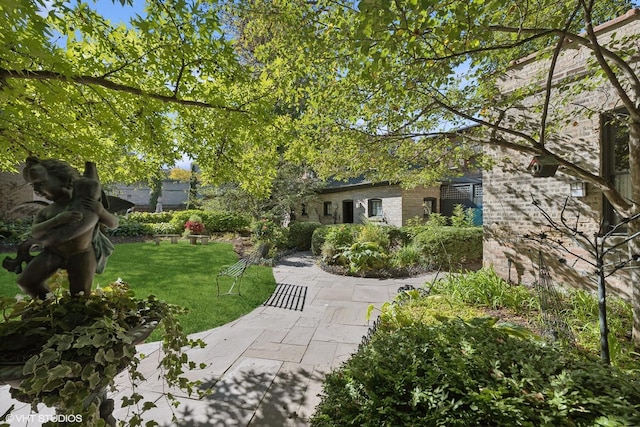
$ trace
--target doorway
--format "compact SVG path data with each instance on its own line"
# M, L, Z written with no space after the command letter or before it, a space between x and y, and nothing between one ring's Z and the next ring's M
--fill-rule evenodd
M343 200L342 203L343 219L343 223L353 223L354 221L354 204L353 200Z

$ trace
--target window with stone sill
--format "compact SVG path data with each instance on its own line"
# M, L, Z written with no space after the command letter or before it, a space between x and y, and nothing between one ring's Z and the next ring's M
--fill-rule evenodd
M369 199L368 202L368 216L371 217L382 217L383 215L382 204L382 200L380 199Z
M330 202L324 202L323 209L323 215L326 216L332 216L332 202L328 201Z
M629 134L627 121L629 117L626 110L619 110L601 115L601 164L602 176L612 182L622 197L631 200L632 191L631 184L631 179L629 167ZM616 212L606 198L603 197L603 210L602 214L604 229L603 231L607 231L613 226L620 223L622 219L620 215Z

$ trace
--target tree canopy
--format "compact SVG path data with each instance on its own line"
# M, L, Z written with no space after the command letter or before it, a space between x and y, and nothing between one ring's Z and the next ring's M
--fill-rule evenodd
M281 161L309 164L322 177L344 178L364 174L370 179L398 181L407 185L432 182L450 172L451 161L474 155L473 132L450 132L473 125L490 124L483 116L489 99L495 108L514 101L497 95L495 80L512 61L529 52L554 45L568 35L577 36L589 24L612 18L631 7L628 1L538 1L470 0L445 2L429 0L388 1L380 0L344 1L266 0L205 2L197 0L146 1L144 12L132 14L127 22L113 22L103 16L95 3L82 1L0 0L0 10L4 29L0 44L0 147L5 154L0 159L0 169L12 170L28 155L62 158L76 164L88 160L98 163L103 181L129 181L151 176L163 165L171 165L186 154L199 164L204 182L239 182L249 193L267 195ZM534 151L544 144L544 131L514 147ZM124 8L133 0L120 0Z
M3 151L0 168L11 171L28 155L60 158L76 164L91 160L97 163L104 181L129 181L153 175L162 165L171 165L185 154L191 155L209 178L223 181L242 176L246 187L257 192L263 192L273 172L274 150L285 134L279 127L286 126L286 121L272 119L274 100L268 83L256 78L251 67L241 62L220 21L220 11L208 2L192 1L149 1L142 14L134 14L127 23L112 22L102 16L94 3L80 1L0 0L0 12L3 28L0 44L0 147Z

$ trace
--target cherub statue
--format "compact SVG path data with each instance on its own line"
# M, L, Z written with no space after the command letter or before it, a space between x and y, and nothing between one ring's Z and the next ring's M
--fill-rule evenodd
M106 197L101 189L94 163L87 162L83 177L75 169L65 162L53 159L40 160L34 157L28 157L23 172L24 179L33 185L34 191L53 202L37 212L31 230L32 239L43 249L36 257L27 257L27 265L18 277L18 286L31 297L44 299L50 291L45 281L59 269L67 270L71 294L90 293L95 272L101 273L106 263L106 259L113 249L111 242L103 235L100 229L101 224L111 229L118 227L118 218L106 210ZM14 271L20 272L21 266L14 266Z

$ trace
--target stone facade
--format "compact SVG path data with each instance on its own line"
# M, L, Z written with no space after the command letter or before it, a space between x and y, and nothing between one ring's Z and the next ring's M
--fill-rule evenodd
M598 232L605 207L602 193L593 186L586 185L586 195L572 198L569 186L581 183L581 179L571 176L561 165L554 177L534 178L526 169L533 157L489 147L484 152L500 159L494 169L483 174L484 199L484 264L491 265L502 276L518 283L532 283L538 278L541 255L555 283L565 283L588 288L596 287L594 268L577 258L557 249L559 245L551 240L559 239L580 256L589 257L587 253L578 249L568 238L562 238L554 232L544 214L559 222L564 206L564 219L593 240ZM570 119L548 140L547 147L553 152L562 153L564 157L592 173L602 173L602 132L604 120L599 114L587 114L594 111L605 113L620 107L617 96L608 84L602 84L590 91L578 93L570 104L554 105L552 97L551 112ZM507 92L532 82L544 82L549 61L532 56L515 64L504 77L503 88ZM567 44L557 63L555 79L579 79L590 78L586 73L585 62L590 56L589 51L575 44ZM640 32L640 11L631 11L625 16L596 28L602 43L606 43L612 34L617 33L617 38ZM624 297L629 296L630 291L628 274L620 272L608 280L615 292ZM532 237L544 233L547 237L542 244ZM528 101L532 105L540 101L541 97L533 97ZM536 200L538 207L532 203Z
M304 212L300 209L296 214L296 219L303 221L312 221L324 224L351 223L361 224L367 220L379 222L400 227L406 225L407 220L415 217L424 218L424 198L430 198L435 199L435 212L440 211L438 202L440 191L438 187L418 187L411 189L404 189L400 186L386 183L376 184L365 184L326 189L318 194L315 200L307 205ZM380 200L382 207L382 216L370 216L369 208L371 199ZM325 203L330 203L331 208L325 212Z
M2 188L2 197L0 197L0 219L5 220L10 220L23 217L20 211L16 207L24 203L29 202L34 200L34 193L31 185L27 184L21 174L4 172L0 173L0 188Z

